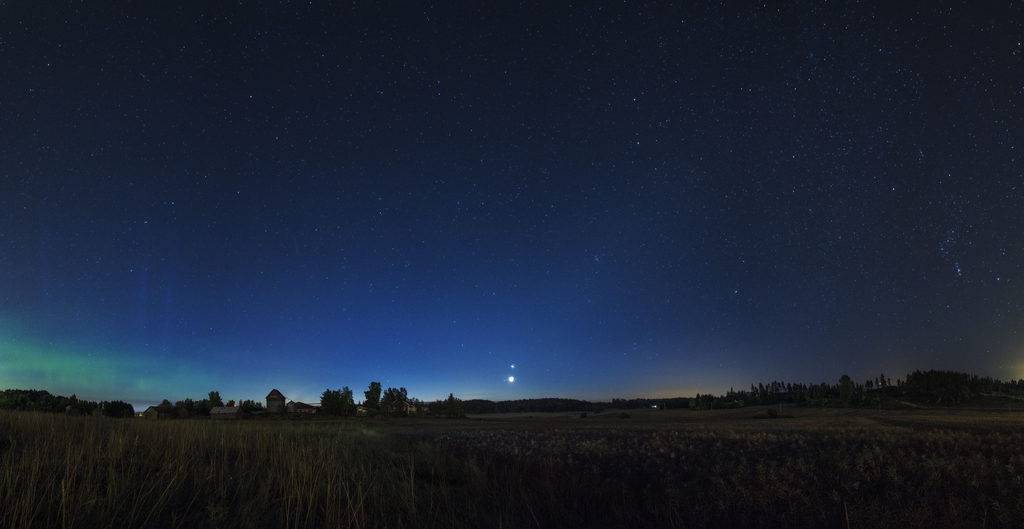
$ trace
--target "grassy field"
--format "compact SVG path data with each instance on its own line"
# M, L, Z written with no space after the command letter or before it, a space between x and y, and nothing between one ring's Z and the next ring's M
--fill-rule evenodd
M69 527L646 527L1019 527L1024 517L1024 414L1019 412L948 410L879 411L785 408L780 419L766 419L766 409L748 408L722 411L650 410L611 411L598 414L508 414L458 420L423 419L294 421L122 420L0 411L0 528Z

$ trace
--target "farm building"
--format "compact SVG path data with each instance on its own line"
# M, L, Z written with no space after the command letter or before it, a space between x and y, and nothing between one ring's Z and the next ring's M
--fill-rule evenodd
M184 418L188 416L188 412L184 408L180 408L171 406L149 406L142 414L143 418L159 420L165 419Z
M416 406L412 403L407 401L402 403L403 408L406 415L412 415L416 414L417 410Z
M212 407L209 412L211 419L238 419L241 415L241 407L225 406L223 407Z
M266 407L267 413L284 413L286 410L286 398L281 392L276 389L273 389L266 397Z
M369 409L366 407L362 405L357 405L356 408L356 415L359 416L364 416L368 415Z
M294 414L314 414L318 411L318 407L310 404L299 402L292 401L287 404L287 412Z

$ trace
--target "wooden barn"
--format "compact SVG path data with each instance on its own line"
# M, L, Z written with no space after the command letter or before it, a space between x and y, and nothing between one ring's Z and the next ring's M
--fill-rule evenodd
M281 392L276 389L273 389L266 397L266 409L267 413L284 413L286 410L286 398Z

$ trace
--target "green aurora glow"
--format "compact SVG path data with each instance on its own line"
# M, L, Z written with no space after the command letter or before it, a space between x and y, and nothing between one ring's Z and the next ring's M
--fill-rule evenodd
M75 346L25 337L0 328L0 388L44 389L52 393L68 396L75 394L80 398L91 400L125 400L138 406L163 399L200 398L214 387L214 377L193 365L175 364L149 359L144 356L114 352L102 346Z

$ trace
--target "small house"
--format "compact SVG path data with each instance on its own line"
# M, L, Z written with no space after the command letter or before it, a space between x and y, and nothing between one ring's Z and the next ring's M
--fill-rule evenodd
M359 416L364 416L368 415L369 409L366 407L362 405L357 405L356 408L356 415Z

